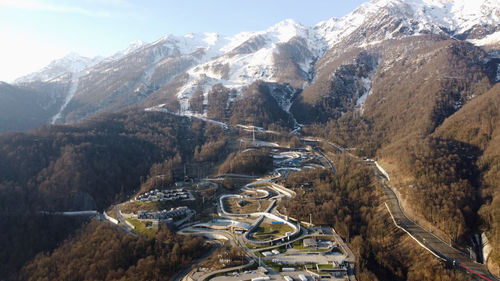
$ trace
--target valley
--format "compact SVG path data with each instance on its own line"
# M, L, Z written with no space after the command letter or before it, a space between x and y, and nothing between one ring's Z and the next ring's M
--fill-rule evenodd
M280 270L269 265L278 263L282 267L294 268L293 273L285 273L296 277L302 273L313 278L318 277L321 271L317 269L304 269L304 266L314 264L338 264L325 274L331 273L332 278L355 280L354 273L354 255L332 228L316 228L309 222L306 227L279 213L276 208L276 203L295 197L295 192L279 184L289 173L307 169L330 169L331 162L310 148L295 150L281 146L277 143L258 140L255 136L256 128L249 126L239 126L231 127L223 123L212 121L216 125L233 130L240 129L244 132L253 134L253 139L240 140L246 147L245 151L268 149L272 156L275 169L262 178L252 179L253 175L237 174L230 174L203 179L194 179L194 183L175 183L186 187L189 193L201 194L200 187L215 186L216 190L222 189L221 184L228 178L248 178L249 183L242 186L239 194L221 194L216 200L207 202L203 199L203 204L217 204L216 213L210 213L197 209L201 213L175 223L180 235L201 235L207 238L229 240L234 247L240 247L246 254L245 260L249 268L258 264L258 271L275 279L280 277ZM120 204L108 211L116 213L117 220L112 218L108 220L123 227L126 231L149 236L154 229L164 224L172 224L171 220L160 218L148 225L140 214L144 212L145 204L149 205L152 203L142 203L131 209ZM300 255L295 258L293 253L292 242L301 244L304 239L316 239L316 237L335 241L330 245L317 252L317 257L304 254L312 250L304 249L297 251ZM205 280L221 271L208 272L204 271L200 273L199 268L187 273L188 277L180 276L184 280ZM233 269L237 272L246 271L249 278L255 273L240 266L224 269L227 277ZM267 254L276 249L285 249L285 255ZM258 134L279 134L272 131L267 131L257 127ZM125 204L138 204L137 199L144 200L142 195ZM136 217L139 213L139 222L135 219L126 219L126 217ZM237 275L234 280L239 280L244 276ZM214 217L210 221L204 221L207 217ZM280 258L285 259L281 262L275 262ZM204 122L212 122L203 117ZM201 196L195 195L197 202ZM291 254L286 253L289 246ZM229 276L223 280L232 280ZM140 226L136 223L146 223ZM157 192L153 191L156 197Z
M218 281L311 280L406 281L433 280L452 281L500 279L500 0L369 0L342 17L306 24L288 18L257 31L235 31L230 35L211 32L167 35L150 42L137 41L105 57L80 56L74 52L10 83L0 82L0 221L4 227L0 235L0 280L131 280Z
M184 276L178 276L179 280L206 280L223 273L227 277L213 278L215 280L236 280L268 277L278 280L284 276L300 279L301 274L311 279L324 278L355 280L354 271L355 256L333 228L317 227L312 223L312 215L309 223L297 221L291 214L282 215L276 207L277 202L293 199L297 193L279 184L288 174L306 169L328 169L335 175L335 166L318 145L323 142L332 149L332 153L342 153L347 150L325 140L314 138L304 140L308 147L290 151L288 147L282 147L277 143L261 141L255 138L255 132L275 135L279 133L249 126L238 125L234 127L199 116L187 115L191 118L198 118L229 130L239 128L253 135L253 139L247 139L245 151L267 147L272 149L274 171L270 172L268 176L251 180L255 176L242 174L228 174L209 179L201 179L204 187L211 184L217 186L227 177L246 178L251 181L241 187L241 194L222 194L215 203L217 214L210 214L210 217L220 217L207 222L195 221L184 226L176 223L180 235L200 235L210 239L230 240L233 247L240 247L248 256L244 259L249 263L211 272L195 267ZM387 172L377 164L376 173L382 182L386 199L385 205L395 225L406 232L423 248L452 268L459 269L470 273L480 280L498 280L485 267L478 264L461 251L454 248L433 234L407 218L399 205L399 201L385 181L389 179ZM303 241L309 239L315 242L317 238L334 241L333 247L321 248L316 247L312 250ZM348 156L364 162L369 166L374 166L371 159L363 160L347 152ZM343 265L325 272L319 269L329 264ZM121 225L131 232L135 227L120 220ZM117 216L121 216L121 212L116 208ZM246 270L257 266L257 270Z

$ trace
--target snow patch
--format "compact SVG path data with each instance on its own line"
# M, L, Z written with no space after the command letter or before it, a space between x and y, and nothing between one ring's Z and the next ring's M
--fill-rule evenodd
M71 80L71 84L64 102L60 109L58 113L51 118L51 124L55 124L61 117L62 113L74 96L78 88L80 75L81 74L78 73L74 74Z
M364 105L368 96L372 94L372 86L373 80L378 70L381 60L381 58L379 58L376 65L372 71L370 72L368 77L363 77L362 76L361 81L364 91L362 95L358 97L357 101L356 102L356 106L360 111L362 115L364 110Z
M282 109L286 112L290 114L290 109L293 103L292 101L295 96L296 92L292 87L288 85L286 86L278 84L271 84L269 89L272 96L276 101L280 107Z
M463 106L463 102L459 100L460 101L455 101L453 105L454 110L457 111Z
M500 31L495 32L481 39L475 39L467 40L470 42L475 45L480 46L484 46L496 44L500 44Z
M365 89L363 94L357 99L356 103L356 107L359 107L362 113L363 111L363 107L367 97L368 96L372 93L371 86L372 80L369 78L362 78L361 81L363 85L364 90Z

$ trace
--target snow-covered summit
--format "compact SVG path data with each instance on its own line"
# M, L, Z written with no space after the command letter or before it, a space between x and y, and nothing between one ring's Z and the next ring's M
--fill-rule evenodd
M110 57L106 58L105 61L113 60L121 58L147 45L147 43L141 40L136 40L128 45L125 49L119 51Z
M393 38L394 31L407 36L428 33L440 34L445 33L451 36L455 36L459 39L478 39L500 30L500 0L479 0L475 1L465 0L372 0L361 5L351 13L339 19L334 18L318 23L314 29L332 46L341 41L354 32L362 33L374 26L386 32L382 37L372 38L378 40Z
M279 43L288 42L292 38L297 36L300 37L309 37L310 28L303 25L292 19L286 19L281 21L262 32L258 32L258 34L265 34L271 38L272 38L275 43Z
M92 58L81 56L78 54L73 52L59 59L54 60L50 64L38 71L19 78L15 80L15 83L22 83L38 81L42 81L44 82L52 79L66 73L72 73L72 74L80 72L98 63L102 60L102 57L96 57Z
M476 26L487 26L498 27L500 20L500 0L477 0L473 1L467 0L409 0L405 1L399 0L394 0L394 2L408 2L414 11L416 18L420 18L427 24L431 24L438 25L445 28L454 34L458 34L466 32Z
M231 99L235 100L245 87L258 80L279 84L286 84L295 88L306 89L315 79L324 68L332 58L354 48L367 48L387 40L426 34L437 34L458 40L466 40L477 45L491 44L500 41L500 0L373 0L363 4L349 14L341 18L332 18L312 26L307 26L288 18L261 31L243 32L228 37L218 33L190 33L183 35L167 35L152 43L134 42L124 49L96 64L99 60L80 57L74 54L52 63L40 72L22 78L17 81L47 80L55 76L64 81L70 81L73 76L82 82L74 94L76 99L96 101L92 106L117 103L116 109L157 95L162 96L152 102L164 102L163 95L176 96L183 111L190 111L190 101L194 92L203 91L204 104L208 103L207 96L213 86L220 83L231 90Z
M257 80L261 80L269 82L278 82L280 78L280 68L297 68L296 72L308 74L313 66L312 62L320 56L324 50L326 43L322 37L311 27L305 26L291 19L287 19L278 23L263 31L238 33L234 36L221 38L214 45L218 55L211 58L187 71L189 75L188 83L178 91L178 99L183 100L188 100L196 89L202 84L208 90L215 84L220 83L230 88L238 89Z

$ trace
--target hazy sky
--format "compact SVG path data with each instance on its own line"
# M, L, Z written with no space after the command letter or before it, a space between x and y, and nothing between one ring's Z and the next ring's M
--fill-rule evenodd
M284 19L291 18L310 26L332 17L341 17L350 12L366 0L198 0L41 0L0 0L0 81L10 81L20 76L39 69L53 60L72 52L87 56L107 56L127 47L132 42L138 40L152 42L168 34L182 35L189 32L216 32L226 35L232 35L242 31L255 31L264 29Z

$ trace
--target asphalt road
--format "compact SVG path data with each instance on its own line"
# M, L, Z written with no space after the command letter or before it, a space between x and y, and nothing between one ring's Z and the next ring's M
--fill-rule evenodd
M119 211L118 206L119 205L115 205L115 207L114 207L118 221L124 225L125 226L127 226L127 223L126 225L125 220Z
M399 200L391 187L387 185L385 177L383 177L383 184L388 206L389 207L395 223L407 232L422 245L434 255L448 264L458 269L460 268L472 274L480 280L500 281L500 280L491 274L485 265L476 262L470 259L469 255L454 248L436 236L408 218L404 213L400 205ZM326 142L334 148L344 151L344 150L329 142ZM320 153L331 163L321 151L317 151Z
M455 268L461 267L475 272L476 277L480 278L483 280L491 280L500 281L489 273L486 266L475 262L470 259L468 254L462 252L454 248L431 233L426 230L422 227L406 217L399 204L398 198L392 189L383 181L384 190L387 200L387 204L389 207L395 221L399 226L408 232L435 255L444 260L448 264L453 266L453 262L455 262Z
M118 220L121 224L121 228L125 230L128 233L135 235L132 231L132 230L125 221L125 220L119 211L118 206L119 205L115 205L114 210L115 208L116 215Z

